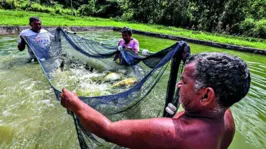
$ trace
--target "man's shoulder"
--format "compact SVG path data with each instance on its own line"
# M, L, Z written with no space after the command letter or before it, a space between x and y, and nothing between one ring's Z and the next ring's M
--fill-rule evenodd
M134 38L133 37L133 41L136 43L138 43L138 40Z
M188 116L184 114L183 110L182 112L177 113L173 118L176 124L179 124L180 128L183 133L191 133L195 135L197 134L200 135L202 133L206 134L210 128L216 129L219 125L216 124L216 122L212 122L212 121L200 118Z
M27 35L27 34L32 32L31 29L24 29L26 30L22 30L20 33L20 35Z
M42 29L41 28L40 33L47 33L48 31L44 29Z
M179 116L180 117L175 118L175 122L177 123L179 127L178 132L179 130L179 136L184 139L180 145L183 148L193 148L204 149L219 148L220 141L224 136L224 132L223 125L212 123L214 122L207 122L210 120L205 120L198 118L191 117L187 117L183 115ZM199 138L204 138L204 141L203 141Z
M26 29L22 31L21 30L20 36L30 36L38 34L39 33L34 32L30 29Z
M120 39L118 43L118 45L122 45L121 46L124 44L124 40L122 39Z
M41 29L39 33L34 32L30 29L26 29L22 31L21 30L20 36L29 36L36 35L40 33L48 33L48 31L44 29Z
M235 125L233 116L230 110L231 109L227 109L225 113L224 118L225 125L228 131L234 131L235 129Z

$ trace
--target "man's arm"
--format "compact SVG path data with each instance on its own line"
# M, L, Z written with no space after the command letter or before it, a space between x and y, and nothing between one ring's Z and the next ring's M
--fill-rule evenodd
M136 53L138 54L139 50L139 44L138 40L135 39L135 43L133 49L135 52Z
M19 43L18 41L18 46L17 46L20 51L23 51L25 48L26 44L25 40L21 37L19 37L20 39Z
M134 148L173 148L174 143L178 142L178 138L176 132L178 126L173 119L167 118L159 118L140 120L124 120L116 122L112 122L103 115L92 108L80 100L79 100L77 96L65 89L64 88L61 97L61 104L68 109L74 112L79 118L82 124L86 129L100 137L106 140L125 147Z
M122 43L121 43L123 39L120 39L118 43L118 46L122 46Z

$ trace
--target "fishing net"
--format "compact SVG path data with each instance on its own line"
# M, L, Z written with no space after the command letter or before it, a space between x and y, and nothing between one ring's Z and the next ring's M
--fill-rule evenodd
M59 94L63 87L67 88L72 91L76 92L82 101L106 115L111 115L125 112L139 104L152 90L163 75L172 59L177 59L181 61L182 50L188 45L184 42L178 42L167 48L155 53L145 56L138 55L133 52L134 51L123 49L118 50L117 47L103 43L90 40L71 32L69 32L58 27L57 29L48 33L41 33L37 35L24 37L23 38L34 53L57 98L59 100ZM84 129L76 116L72 112L68 111L69 114L73 117L81 149L82 148L95 148L95 145L89 146L87 140L95 142L99 145L102 144L100 140Z

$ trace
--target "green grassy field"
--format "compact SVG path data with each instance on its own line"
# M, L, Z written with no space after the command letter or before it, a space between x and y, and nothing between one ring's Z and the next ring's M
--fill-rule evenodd
M266 50L266 40L264 39L253 38L233 36L217 34L208 33L199 31L189 30L174 27L158 25L148 24L133 23L129 22L118 21L114 19L108 19L89 17L79 17L67 15L62 15L43 13L36 12L16 11L6 10L0 9L0 25L17 26L24 26L28 25L28 18L31 16L37 16L41 18L44 26L109 26L122 27L127 26L137 30L145 31L164 34L171 35L179 36L189 38L215 42L228 44L242 46L247 47L251 47Z

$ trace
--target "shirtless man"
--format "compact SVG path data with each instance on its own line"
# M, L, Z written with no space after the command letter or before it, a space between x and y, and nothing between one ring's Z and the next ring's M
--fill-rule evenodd
M179 94L180 96L179 100L185 110L178 113L172 118L157 118L134 120L124 120L113 122L83 102L74 94L65 89L61 94L61 105L74 112L79 118L83 126L89 131L106 140L122 146L130 148L157 149L167 149L171 148L180 149L227 149L232 141L234 135L235 129L234 121L231 113L229 109L233 104L241 100L248 92L250 85L250 74L246 64L239 58L223 53L203 53L189 57L184 68L181 81L177 85L180 90Z

